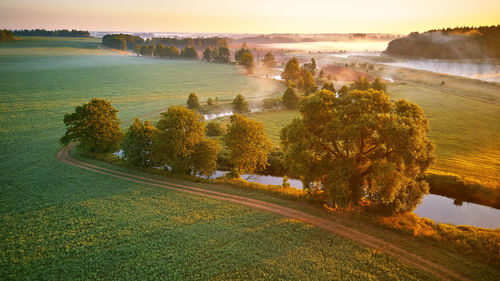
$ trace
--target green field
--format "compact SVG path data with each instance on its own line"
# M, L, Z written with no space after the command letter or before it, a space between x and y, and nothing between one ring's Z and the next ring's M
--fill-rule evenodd
M107 98L119 111L119 118L126 119L165 109L172 104L184 103L189 92L196 91L203 99L210 96L229 99L240 93L252 98L271 95L281 90L281 86L272 81L266 81L239 75L235 66L176 60L171 61L122 56L96 48L98 41L93 39L25 38L0 46L0 279L20 280L87 279L197 279L344 279L347 275L351 279L422 280L430 277L383 254L375 254L366 248L313 227L271 214L224 202L133 183L80 169L58 161L54 156L60 147L57 141L64 131L62 116L93 97Z

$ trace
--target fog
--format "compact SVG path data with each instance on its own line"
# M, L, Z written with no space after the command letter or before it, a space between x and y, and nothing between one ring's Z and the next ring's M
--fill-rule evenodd
M477 79L485 81L496 82L500 82L500 65L481 63L455 62L436 60L404 60L406 61L392 62L384 62L383 64L400 67L410 68L419 70L423 70L452 75Z

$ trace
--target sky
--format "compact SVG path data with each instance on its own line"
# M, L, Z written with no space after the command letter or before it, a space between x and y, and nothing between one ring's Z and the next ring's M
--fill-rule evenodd
M495 25L500 24L500 0L371 0L306 0L253 0L249 1L229 0L99 0L0 0L0 28L17 29L43 28L48 29L76 29L93 31L170 32L244 33L351 33L355 32L372 33L390 33L405 34L415 31L424 31L437 28L463 26Z

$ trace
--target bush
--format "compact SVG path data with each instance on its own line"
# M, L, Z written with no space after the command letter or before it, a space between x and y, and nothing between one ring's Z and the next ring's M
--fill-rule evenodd
M221 136L225 134L226 133L226 129L225 125L220 122L215 121L211 120L213 121L209 121L206 125L206 135L209 136Z
M279 98L265 98L263 101L263 107L266 109L270 109L281 106L281 99Z

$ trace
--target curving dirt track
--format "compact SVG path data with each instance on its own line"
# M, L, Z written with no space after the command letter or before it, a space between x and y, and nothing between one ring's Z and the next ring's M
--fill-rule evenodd
M65 163L91 171L138 183L150 185L207 197L215 199L222 200L270 212L295 219L318 227L340 236L377 250L397 259L406 264L412 266L443 280L471 280L454 271L447 269L440 265L424 259L392 244L354 229L332 221L300 211L275 204L249 198L204 189L190 186L152 179L109 169L80 161L71 157L70 153L78 143L71 143L60 150L57 154L57 158Z

